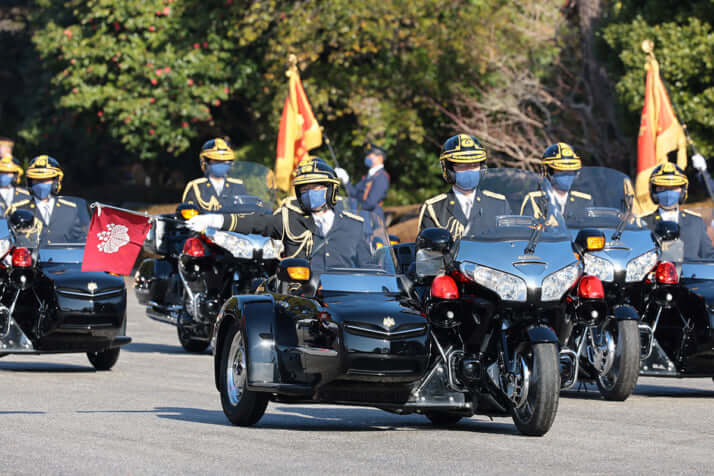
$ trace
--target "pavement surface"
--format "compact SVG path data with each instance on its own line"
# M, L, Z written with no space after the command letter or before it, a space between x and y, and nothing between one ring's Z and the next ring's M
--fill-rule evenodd
M211 354L189 355L180 348L174 327L148 320L130 292L128 333L135 341L124 349L115 368L109 372L95 372L83 354L6 357L0 360L0 474L287 474L514 474L668 474L675 473L714 474L714 382L710 379L641 379L634 395L624 403L604 402L593 389L563 394L554 427L540 439L520 436L509 418L472 417L447 430L433 428L425 417L417 415L399 416L370 408L317 405L270 405L263 419L253 428L232 427L223 414L213 381Z

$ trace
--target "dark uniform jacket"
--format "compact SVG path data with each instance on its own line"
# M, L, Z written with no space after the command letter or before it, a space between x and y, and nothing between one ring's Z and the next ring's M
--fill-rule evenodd
M7 211L11 208L13 204L22 201L29 199L31 195L27 189L20 187L13 187L14 191L13 196L11 203L6 203L0 194L0 210L4 216Z
M237 197L248 194L242 180L233 178L226 177L223 188L220 195L217 195L215 190L211 182L208 178L204 177L192 181L187 184L182 197L182 203L189 203L197 205L202 213L208 213L220 211L230 213L238 205L237 201Z
M384 213L382 208L382 204L386 197L390 182L389 174L382 168L371 176L365 175L360 182L355 185L345 184L345 188L351 200L355 202L351 208L360 208L367 211L376 213L384 222Z
M565 208L563 214L567 222L568 218L583 216L586 208L593 207L593 200L591 195L586 193L575 190L570 190L567 196ZM520 212L521 215L539 217L540 215L540 210L537 203L538 198L542 197L544 192L540 191L533 191L526 196L523 201ZM537 210L536 214L533 210Z
M714 259L714 247L706 232L706 224L699 214L688 210L680 210L679 215L680 237L684 244L684 260L710 259ZM658 210L648 215L641 217L653 231L657 223L663 219Z
M367 237L364 232L363 218L345 210L340 202L334 209L335 216L333 224L326 237L319 234L318 228L311 214L303 212L294 198L289 198L271 215L247 214L225 214L223 229L246 234L254 233L281 240L284 247L283 255L287 258L304 258L310 260L312 271L318 274L329 268L352 268L367 264L372 260Z
M450 189L448 193L438 195L429 199L422 205L419 215L419 233L424 229L434 227L447 229L455 239L460 239L469 222L457 199L454 191ZM478 190L472 207L471 214L477 214L481 216L491 216L506 215L511 214L511 209L504 195L486 190Z
M35 223L31 229L20 233L28 240L28 246L36 241L38 233L40 246L56 243L76 243L86 241L86 236L89 224L89 215L87 205L84 199L75 197L56 196L54 200L54 204L50 217L49 223L44 222L33 198L16 202L8 213L21 209L31 211L35 216Z

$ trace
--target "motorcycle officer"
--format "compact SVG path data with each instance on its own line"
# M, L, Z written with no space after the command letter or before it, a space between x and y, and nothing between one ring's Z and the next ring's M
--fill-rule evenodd
M235 159L234 151L226 139L216 138L204 143L199 156L201 168L206 176L191 181L186 185L182 198L182 202L196 205L202 213L209 213L223 210L230 211L240 195L245 195L247 192L242 180L229 177L227 175Z
M706 232L706 224L699 214L689 210L680 209L680 205L684 203L687 197L689 181L683 171L673 163L667 162L653 169L650 179L650 196L653 202L658 205L658 209L648 215L641 217L652 230L659 221L670 221L678 223L680 227L680 238L684 244L684 259L714 259L714 247Z
M487 190L477 190L480 179L482 166L487 157L485 149L475 137L463 133L445 140L440 156L443 179L453 187L449 192L438 195L425 201L419 212L419 232L427 228L435 227L447 229L455 239L461 238L469 223L469 216L477 210L482 215L493 216L510 214L510 206L503 195Z
M282 240L285 258L304 258L310 260L313 274L318 274L330 267L353 267L370 261L371 254L363 232L363 218L345 210L341 202L337 202L337 192L340 182L332 168L319 158L309 158L298 165L294 181L295 197L288 198L272 215L218 214L199 215L190 219L187 224L192 231L203 232L208 227L248 234L254 233Z
M30 192L25 188L15 185L20 183L20 178L23 174L23 170L18 160L14 158L10 155L6 155L0 159L0 211L4 214L10 209L15 202L30 199Z
M355 185L350 184L350 177L344 169L336 167L335 172L343 184L351 202L353 202L363 210L377 214L383 222L384 220L384 212L382 208L382 204L386 197L390 182L389 174L384 169L384 162L386 158L386 150L373 144L369 143L367 146L367 154L364 160L365 165L368 167L368 173ZM356 205L351 208L358 208Z
M27 184L31 192L31 197L14 203L8 214L20 209L31 211L35 217L34 224L31 229L23 232L29 239L32 235L38 235L40 245L55 243L85 242L89 221L89 215L85 201L79 198L59 196L64 174L57 160L47 155L40 155L31 160L26 173Z
M581 160L568 144L561 142L550 146L544 151L541 162L543 175L549 179L554 191L554 198L564 216L578 216L583 214L585 209L592 206L593 200L590 194L572 189L572 184L582 166ZM543 195L542 191L533 191L526 196L521 207L521 215L538 216L534 211L539 209L535 200Z

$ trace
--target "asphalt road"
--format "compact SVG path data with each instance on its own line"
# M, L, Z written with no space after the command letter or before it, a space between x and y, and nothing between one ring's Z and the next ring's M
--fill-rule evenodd
M714 382L710 379L671 380L642 378L634 396L624 403L604 402L594 390L567 393L563 396L553 429L543 438L520 437L510 419L476 417L464 420L451 430L432 429L426 418L418 415L400 416L369 408L271 404L262 420L253 428L233 428L223 415L211 372L211 354L190 355L181 350L174 328L148 320L131 295L128 331L135 341L122 351L118 364L111 372L95 372L83 354L46 356L6 357L0 360L0 474L137 474L141 473L342 474L402 474L528 473L532 474L617 473L714 473Z

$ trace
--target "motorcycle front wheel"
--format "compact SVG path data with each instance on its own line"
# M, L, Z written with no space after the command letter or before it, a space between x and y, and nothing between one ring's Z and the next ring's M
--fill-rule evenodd
M184 328L179 324L177 327L178 338L182 346L187 352L192 353L200 353L204 352L211 342L203 340L194 339L190 331Z
M528 436L543 436L553 424L558 408L560 389L560 379L559 356L556 344L552 343L539 343L533 345L521 355L530 373L528 384L526 401L516 408L512 408L511 412L514 423L521 433Z
M640 355L641 349L638 322L634 320L622 320L611 326L616 333L615 359L609 372L598 377L597 382L598 388L605 399L613 401L624 401L632 394L638 379L640 367Z
M99 371L108 371L115 365L118 360L121 348L117 347L98 352L88 352L87 355L88 359L95 369Z

